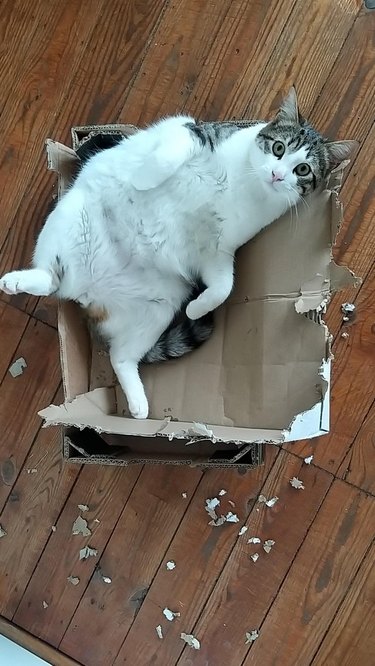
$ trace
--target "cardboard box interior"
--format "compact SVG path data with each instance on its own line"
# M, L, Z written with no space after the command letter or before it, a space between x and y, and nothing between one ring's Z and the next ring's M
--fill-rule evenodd
M329 335L321 317L332 291L357 280L348 270L333 263L331 250L342 214L337 195L342 169L332 175L329 187L281 218L240 250L237 257L235 288L230 298L216 313L214 335L200 349L181 359L142 368L141 372L150 404L150 419L140 421L130 418L125 398L116 381L106 351L96 342L91 343L78 304L62 303L59 309L59 329L65 405L50 407L40 412L48 426L60 424L67 428L64 439L64 455L76 462L108 462L113 465L140 461L216 466L240 464L251 467L261 463L263 442L279 443L325 434L329 429L329 378L330 364ZM48 167L58 172L60 196L71 180L80 158L85 159L94 151L109 147L134 130L131 125L73 128L73 149L47 140Z

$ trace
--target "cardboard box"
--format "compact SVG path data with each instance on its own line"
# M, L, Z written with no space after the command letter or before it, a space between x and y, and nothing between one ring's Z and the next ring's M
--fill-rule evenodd
M240 250L237 257L235 288L230 298L216 313L216 325L213 337L198 350L179 360L143 367L141 371L150 405L150 419L138 420L129 417L125 398L117 383L105 351L91 343L78 305L68 302L60 304L58 321L65 400L64 405L47 407L40 414L48 425L61 425L65 427L64 456L75 462L122 464L145 462L196 464L209 467L234 465L252 467L261 463L262 444L268 442L276 444L323 435L329 431L330 336L322 318L332 291L358 282L349 270L333 263L331 250L343 214L337 195L344 164L332 176L326 189L281 218ZM73 149L47 139L48 166L57 172L59 197L72 180L80 158L84 159L94 150L103 149L136 130L133 126L113 125L73 128Z

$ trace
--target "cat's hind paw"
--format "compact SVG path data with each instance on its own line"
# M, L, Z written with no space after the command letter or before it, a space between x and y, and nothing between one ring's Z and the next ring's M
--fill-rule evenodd
M37 296L46 296L52 294L56 287L53 282L53 278L51 274L41 269L32 269L9 272L0 279L0 289L7 294L11 295L15 295L19 293L26 293Z

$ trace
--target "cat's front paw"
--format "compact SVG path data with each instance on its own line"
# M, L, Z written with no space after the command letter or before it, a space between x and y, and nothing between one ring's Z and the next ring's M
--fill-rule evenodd
M186 309L186 313L189 319L196 320L206 315L210 311L204 303L200 298L194 300L189 303Z
M146 397L138 398L140 399L135 399L129 400L129 410L132 416L137 419L147 419L149 410L148 403Z

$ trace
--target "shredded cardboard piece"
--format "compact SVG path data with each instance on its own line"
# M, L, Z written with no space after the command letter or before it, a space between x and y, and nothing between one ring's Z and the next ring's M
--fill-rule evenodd
M195 649L198 650L200 649L200 644L199 640L195 638L192 634L181 633L181 639L185 641L190 647Z
M188 493L184 492L183 491L182 496L185 500L187 498L187 494Z
M239 520L238 516L230 511L227 514L225 517L225 521L228 522L236 523L240 521Z
M289 482L292 487L296 489L299 489L304 490L305 488L302 481L296 477L293 477Z
M245 644L250 644L254 642L259 636L259 634L258 630L251 630L250 632L246 632L246 639Z
M74 586L78 585L80 582L80 578L76 576L70 575L67 578L68 581Z
M97 550L88 546L83 547L79 552L79 559L82 560L86 559L91 556L97 556Z
M113 583L112 582L112 579L108 576L104 575L101 572L101 577L104 583L109 584Z
M7 534L6 530L3 528L1 524L0 525L0 538L5 537Z
M90 536L92 533L90 529L89 529L87 525L87 521L80 516L78 516L76 520L74 522L72 528L72 534L75 535L81 535L85 537Z
M176 563L172 560L171 560L167 562L166 565L167 570L172 570L176 567Z
M15 378L23 374L24 369L26 369L27 365L26 361L23 357L19 357L9 368L9 371L13 378Z
M56 528L57 529L55 525L52 525L51 528L52 532L56 532Z
M272 548L275 544L275 541L271 539L269 539L265 541L264 540L263 549L267 554L269 554Z
M84 512L89 511L89 509L88 505L83 504L79 504L77 505L80 510L80 511Z
M314 457L315 456L311 455L309 456L304 458L304 460L305 464L310 465Z
M239 531L238 536L243 536L241 535L245 534L248 529L248 527L247 526L243 526Z
M218 494L219 496L223 496L228 493L227 492L227 491L223 489L221 489Z
M355 311L356 307L354 304L346 302L341 305L341 309L344 315L348 316L350 317Z
M206 499L206 504L205 509L209 515L212 519L212 520L216 520L218 516L217 515L215 509L216 507L220 505L220 499L219 501L217 497L210 499Z
M171 622L177 617L180 617L180 612L174 612L172 611L168 608L164 608L163 611L163 613L167 620Z
M213 519L207 523L211 526L219 526L223 525L226 521L226 519L224 515L221 516L216 518L217 519Z
M248 544L251 543L257 544L261 543L261 539L258 537L254 537L256 536L249 538L247 542Z
M259 495L258 500L259 503L265 503L267 507L273 507L279 499L277 496L275 496L267 500L267 499L263 494Z
M38 470L35 468L27 468L26 470L27 474L33 474L37 473Z
M233 507L237 506L234 504L236 503L230 500L228 500L228 503Z
M159 638L159 639L163 639L163 636L162 629L161 625L158 625L155 629L157 634Z
M47 609L49 605L46 601L43 600L42 604L44 609Z
M256 562L259 558L259 554L257 553L255 553L250 556L250 558L254 561L252 562Z
M97 524L100 524L101 521L99 519L95 518L93 522Z
M345 339L349 338L349 333L346 331L345 331L341 333L341 337Z

